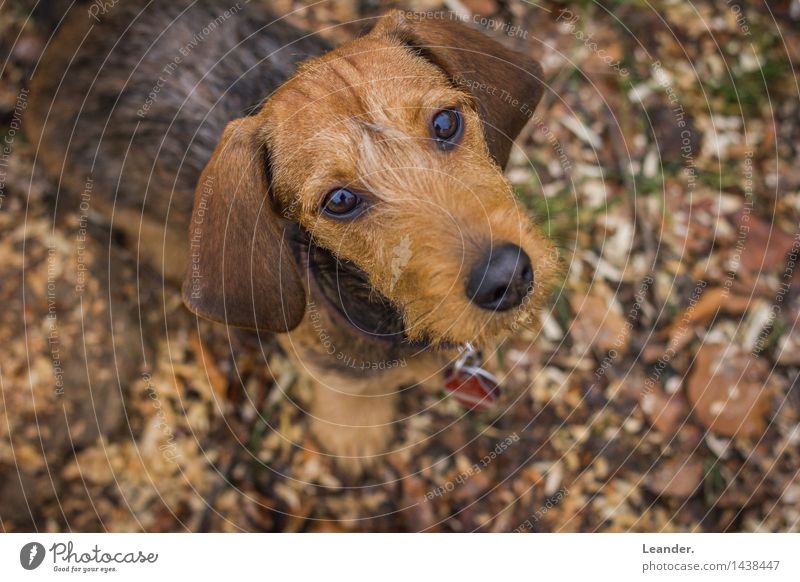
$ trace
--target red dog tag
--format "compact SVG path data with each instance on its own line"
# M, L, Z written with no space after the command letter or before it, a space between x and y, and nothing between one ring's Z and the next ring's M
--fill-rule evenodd
M468 365L462 365L461 367L451 366L444 371L444 386L461 405L471 410L483 411L490 409L499 398L500 394L500 387L496 378L490 373L478 366Z

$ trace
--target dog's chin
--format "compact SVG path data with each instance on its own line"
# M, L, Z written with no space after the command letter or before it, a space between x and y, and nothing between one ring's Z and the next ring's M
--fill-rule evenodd
M437 322L433 325L426 325L423 317L416 322L405 319L406 334L410 341L428 345L433 348L449 349L470 343L478 347L483 347L525 328L529 328L534 320L534 312L524 305L518 308L504 312L491 312L470 306L465 309L462 316L450 322Z

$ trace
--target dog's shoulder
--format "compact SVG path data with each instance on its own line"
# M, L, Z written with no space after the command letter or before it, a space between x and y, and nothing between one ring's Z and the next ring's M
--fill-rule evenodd
M227 3L216 0L180 0L147 4L109 0L95 0L87 8L75 9L63 20L33 77L30 113L33 137L47 144L45 164L60 175L62 166L67 169L66 181L77 188L90 172L99 189L118 189L118 203L136 205L145 191L193 191L195 182L229 120L257 111L263 100L293 73L299 61L327 50L328 44L316 35L308 35L254 2Z

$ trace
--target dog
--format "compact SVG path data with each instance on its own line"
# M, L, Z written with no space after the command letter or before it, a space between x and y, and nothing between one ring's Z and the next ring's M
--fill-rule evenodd
M125 1L96 15L74 14L60 28L34 75L30 116L39 159L66 190L77 194L92 180L92 205L167 282L182 282L183 301L195 315L220 323L278 335L280 344L313 389L310 426L321 447L349 467L364 467L391 450L398 399L406 387L436 382L443 369L466 358L469 345L486 346L544 306L560 267L554 246L519 204L503 174L515 138L531 116L544 90L541 65L446 13L421 14L392 10L380 18L366 33L333 49L324 41L287 24L254 3L230 7L215 0L179 1L141 9Z

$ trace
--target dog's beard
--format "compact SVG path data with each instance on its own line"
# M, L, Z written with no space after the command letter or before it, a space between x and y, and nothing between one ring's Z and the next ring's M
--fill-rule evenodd
M462 346L469 343L479 347L486 347L498 339L522 328L531 329L537 325L535 314L537 307L533 302L532 293L520 307L504 312L495 312L480 310L475 307L464 307L455 318L448 316L445 310L417 310L405 316L406 335L414 341L423 336L432 346L443 347L451 347Z
M415 333L409 332L402 308L396 305L372 286L366 273L350 261L337 257L328 249L315 245L306 238L303 242L304 264L321 292L327 300L352 327L362 334L398 345L404 345L414 349L427 348L451 350L464 342L425 331L424 321L414 326ZM468 340L480 344L490 336L499 335L514 328L516 323L527 316L522 310L502 314L493 314L491 325L484 325L481 333Z

